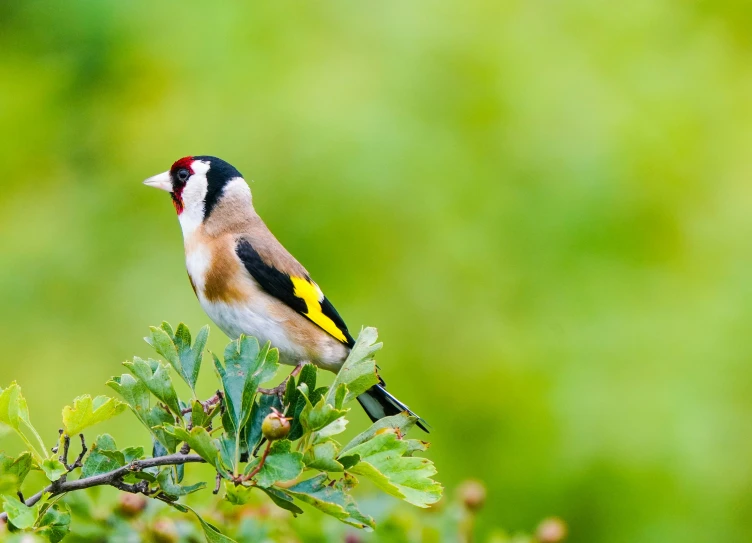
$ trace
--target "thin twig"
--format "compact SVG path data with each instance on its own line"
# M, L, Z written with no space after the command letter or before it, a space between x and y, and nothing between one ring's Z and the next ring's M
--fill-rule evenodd
M70 442L70 438L67 434L63 438L63 451L59 457L59 461L67 468L69 467L68 462L68 457Z
M214 396L210 398L205 401L198 401L202 406L205 413L208 414L209 412L209 408L222 402L224 396L222 392L218 390ZM191 407L187 407L181 410L181 414L184 415L192 412L192 405Z
M32 506L41 500L44 494L49 494L53 496L73 491L80 490L96 486L109 485L126 490L120 486L125 485L122 481L122 477L132 472L140 471L146 468L169 465L179 465L189 463L202 463L206 462L198 455L185 455L176 453L170 455L134 461L126 465L112 471L73 481L59 481L54 482L25 501L26 506ZM138 485L128 485L128 491L136 490L140 492ZM0 521L7 521L7 513L0 513Z
M181 448L180 451L181 454L185 455L189 454L191 449L189 443L185 442ZM187 424L186 430L189 432L193 429L193 425L192 421Z
M52 453L57 453L59 449L59 441L58 439L58 444L52 447L51 449ZM62 436L64 429L60 428L59 431L59 436Z
M247 475L239 478L239 481L243 482L252 479L263 467L266 459L270 451L271 446L272 442L268 440L267 446L264 451L261 457L258 465Z
M67 462L69 447L70 440L69 436L65 436L64 441L64 451L60 458L60 460L66 468L68 473L72 472L75 469L83 466L83 458L88 450L85 441L84 435L82 433L78 435L80 436L82 450L74 462L74 463L69 465Z
M69 472L78 467L83 467L83 458L88 450L85 442L85 438L83 433L79 434L81 442L81 448L82 448L81 452L78 456L73 464L68 468Z

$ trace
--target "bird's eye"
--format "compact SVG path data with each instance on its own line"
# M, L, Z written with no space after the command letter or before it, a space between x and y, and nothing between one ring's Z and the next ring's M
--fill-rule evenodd
M187 182L187 181L190 177L190 172L187 168L182 168L178 170L177 175L177 179L182 182Z

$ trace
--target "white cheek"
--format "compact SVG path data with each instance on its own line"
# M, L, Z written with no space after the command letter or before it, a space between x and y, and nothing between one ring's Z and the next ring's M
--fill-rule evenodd
M208 187L205 171L201 167L204 163L194 163L194 168L196 171L187 184L181 196L183 201L184 208L183 212L179 215L179 219L185 240L188 240L191 236L202 223L204 219L204 202Z

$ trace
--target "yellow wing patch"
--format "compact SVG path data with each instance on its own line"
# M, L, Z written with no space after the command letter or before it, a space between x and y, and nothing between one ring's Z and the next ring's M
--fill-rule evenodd
M323 295L318 287L314 284L303 278L293 276L291 278L294 288L294 295L304 301L307 307L306 316L321 328L338 340L347 344L347 340L344 334L330 318L325 315L322 311L320 303L323 299Z

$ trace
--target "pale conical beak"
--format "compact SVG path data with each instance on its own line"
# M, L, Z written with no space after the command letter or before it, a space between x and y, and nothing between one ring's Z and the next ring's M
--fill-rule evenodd
M164 172L157 175L151 177L145 180L144 183L145 185L159 189L169 192L173 192L172 180L169 172Z

